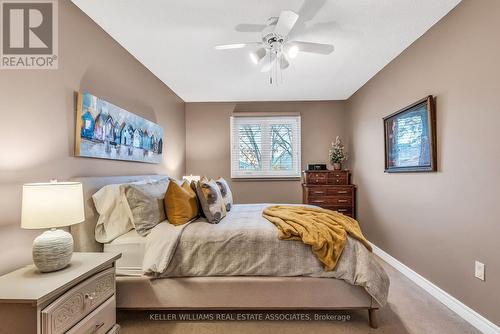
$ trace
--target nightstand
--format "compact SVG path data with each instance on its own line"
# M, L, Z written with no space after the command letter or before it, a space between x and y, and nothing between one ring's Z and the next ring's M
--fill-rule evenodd
M115 261L122 256L118 253L74 253L69 266L62 270L48 273L40 273L33 264L27 266L0 277L0 333L27 333L48 334L71 333L117 333L120 327L116 324L115 279Z

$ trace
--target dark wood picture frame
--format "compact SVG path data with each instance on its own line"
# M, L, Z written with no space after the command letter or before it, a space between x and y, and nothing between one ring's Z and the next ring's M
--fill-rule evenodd
M412 172L437 172L437 156L436 133L436 122L435 99L430 95L394 113L383 118L384 130L385 158L385 172L389 173ZM429 156L428 163L414 165L396 166L390 160L394 149L391 138L391 125L395 119L399 118L422 107L422 106L426 106L427 122L422 126L426 126L425 132L427 135L427 146Z

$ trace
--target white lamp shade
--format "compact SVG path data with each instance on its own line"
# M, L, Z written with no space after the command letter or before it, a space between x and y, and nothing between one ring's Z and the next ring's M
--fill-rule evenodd
M53 228L72 225L83 222L85 218L84 213L83 188L81 183L77 182L53 182L49 183L40 183L24 184L23 189L22 208L21 227L25 229L38 229Z

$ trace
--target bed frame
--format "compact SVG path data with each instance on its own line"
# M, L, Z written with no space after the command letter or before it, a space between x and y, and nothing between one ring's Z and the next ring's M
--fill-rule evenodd
M362 287L350 285L342 280L327 278L299 277L253 277L249 276L223 277L193 277L152 279L145 277L116 276L117 308L131 310L332 310L367 309L371 328L378 328L378 304ZM85 177L74 178L71 180L83 183L86 222L69 227L74 239L74 250L81 252L103 252L103 245L95 241L94 231L98 216L91 197L95 192L105 185L132 182L147 178L158 179L166 177L165 175L137 175L139 176Z

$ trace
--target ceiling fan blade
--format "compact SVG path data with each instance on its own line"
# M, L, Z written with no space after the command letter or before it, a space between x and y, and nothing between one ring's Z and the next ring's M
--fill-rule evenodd
M242 32L260 32L266 28L266 25L264 24L239 24L235 26L235 31Z
M334 46L330 44L315 43L311 42L294 41L289 43L293 46L297 46L299 50L299 51L326 55L331 54L334 50Z
M281 13L275 28L275 33L282 36L287 36L292 29L296 22L299 16L294 12L289 10L285 10L281 12Z
M309 21L309 20L313 19L325 4L327 0L303 0L303 3L298 12L298 14L303 22Z
M220 50L237 49L248 47L250 46L261 45L261 42L250 42L246 43L238 43L234 44L218 45L214 47L216 50Z
M289 35L289 37L294 39L306 32L308 32L308 22L312 20L323 7L327 0L303 0L302 6L300 8L298 12L299 18L293 30Z

